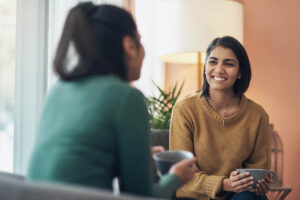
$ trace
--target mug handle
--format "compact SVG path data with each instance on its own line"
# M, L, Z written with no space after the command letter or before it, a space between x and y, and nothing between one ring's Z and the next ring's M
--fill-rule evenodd
M266 176L269 176L267 175L271 173L272 175L272 177L271 177L274 181L275 175L276 175L274 171L270 170L267 170Z

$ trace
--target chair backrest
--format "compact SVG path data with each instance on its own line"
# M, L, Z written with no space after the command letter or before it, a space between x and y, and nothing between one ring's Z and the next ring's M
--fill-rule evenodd
M25 179L23 175L14 174L5 172L0 172L0 179L6 178L10 179L14 179L19 180L21 181Z
M156 129L152 130L151 129L150 135L151 133L151 145L154 146L163 146L167 151L169 148L169 130L159 130L161 129L155 130Z
M16 179L15 177L4 176L0 176L0 199L3 200L103 200L101 199L110 200L151 200L151 198L145 198L132 195L124 194L116 196L117 195L113 195L111 191L96 189L87 188L78 186L62 184L47 183L33 182L25 180L20 179Z

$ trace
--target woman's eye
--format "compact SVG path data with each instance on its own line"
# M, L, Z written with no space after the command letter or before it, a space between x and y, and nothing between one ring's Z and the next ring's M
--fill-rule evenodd
M226 66L234 66L234 63L225 63Z
M218 62L214 61L209 61L208 63L212 64L216 64Z

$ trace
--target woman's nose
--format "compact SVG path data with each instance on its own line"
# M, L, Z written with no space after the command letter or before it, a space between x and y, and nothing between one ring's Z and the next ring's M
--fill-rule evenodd
M215 69L216 72L220 73L224 73L225 72L225 68L223 64L222 65L221 63L217 65Z

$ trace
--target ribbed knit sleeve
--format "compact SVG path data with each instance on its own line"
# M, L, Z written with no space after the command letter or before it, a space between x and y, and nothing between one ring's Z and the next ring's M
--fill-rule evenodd
M270 169L271 165L270 160L271 162L271 136L269 122L269 118L267 114L264 114L261 118L259 122L259 126L257 132L255 144L252 152L248 159L244 162L245 168L257 168Z
M163 198L170 198L181 185L180 178L176 175L168 174L162 177L160 181L155 185L153 185L152 176L153 178L151 167L150 147L149 119L143 94L135 89L130 89L127 93L123 95L123 101L119 107L119 114L115 120L115 125L118 135L119 152L118 153L120 160L120 175L122 191L145 196L155 196Z
M170 150L184 150L188 151L193 152L193 126L192 121L189 121L189 119L181 109L176 106L175 106L172 113L170 128L169 144Z
M224 176L209 175L204 172L205 171L199 171L199 172L195 174L194 178L186 184L181 187L177 192L177 195L180 196L188 195L188 197L191 197L197 199L204 199L208 198L217 199L223 199L225 194L222 190L222 186L223 180L226 177Z
M189 120L188 114L182 107L176 106L173 110L170 131L170 150L186 150L194 153L193 131L194 127L193 121ZM209 175L200 169L200 171L195 174L194 178L180 188L177 192L177 196L182 197L186 196L191 197L197 199L202 199L204 196L204 199L208 197L216 199L222 192L222 183L225 176L221 176Z
M122 191L141 195L152 196L152 186L150 154L149 133L148 117L143 95L139 91L132 89L127 89L126 94L124 90L122 98L123 99L118 108L119 112L115 120L115 124L119 148L118 149L120 172Z

